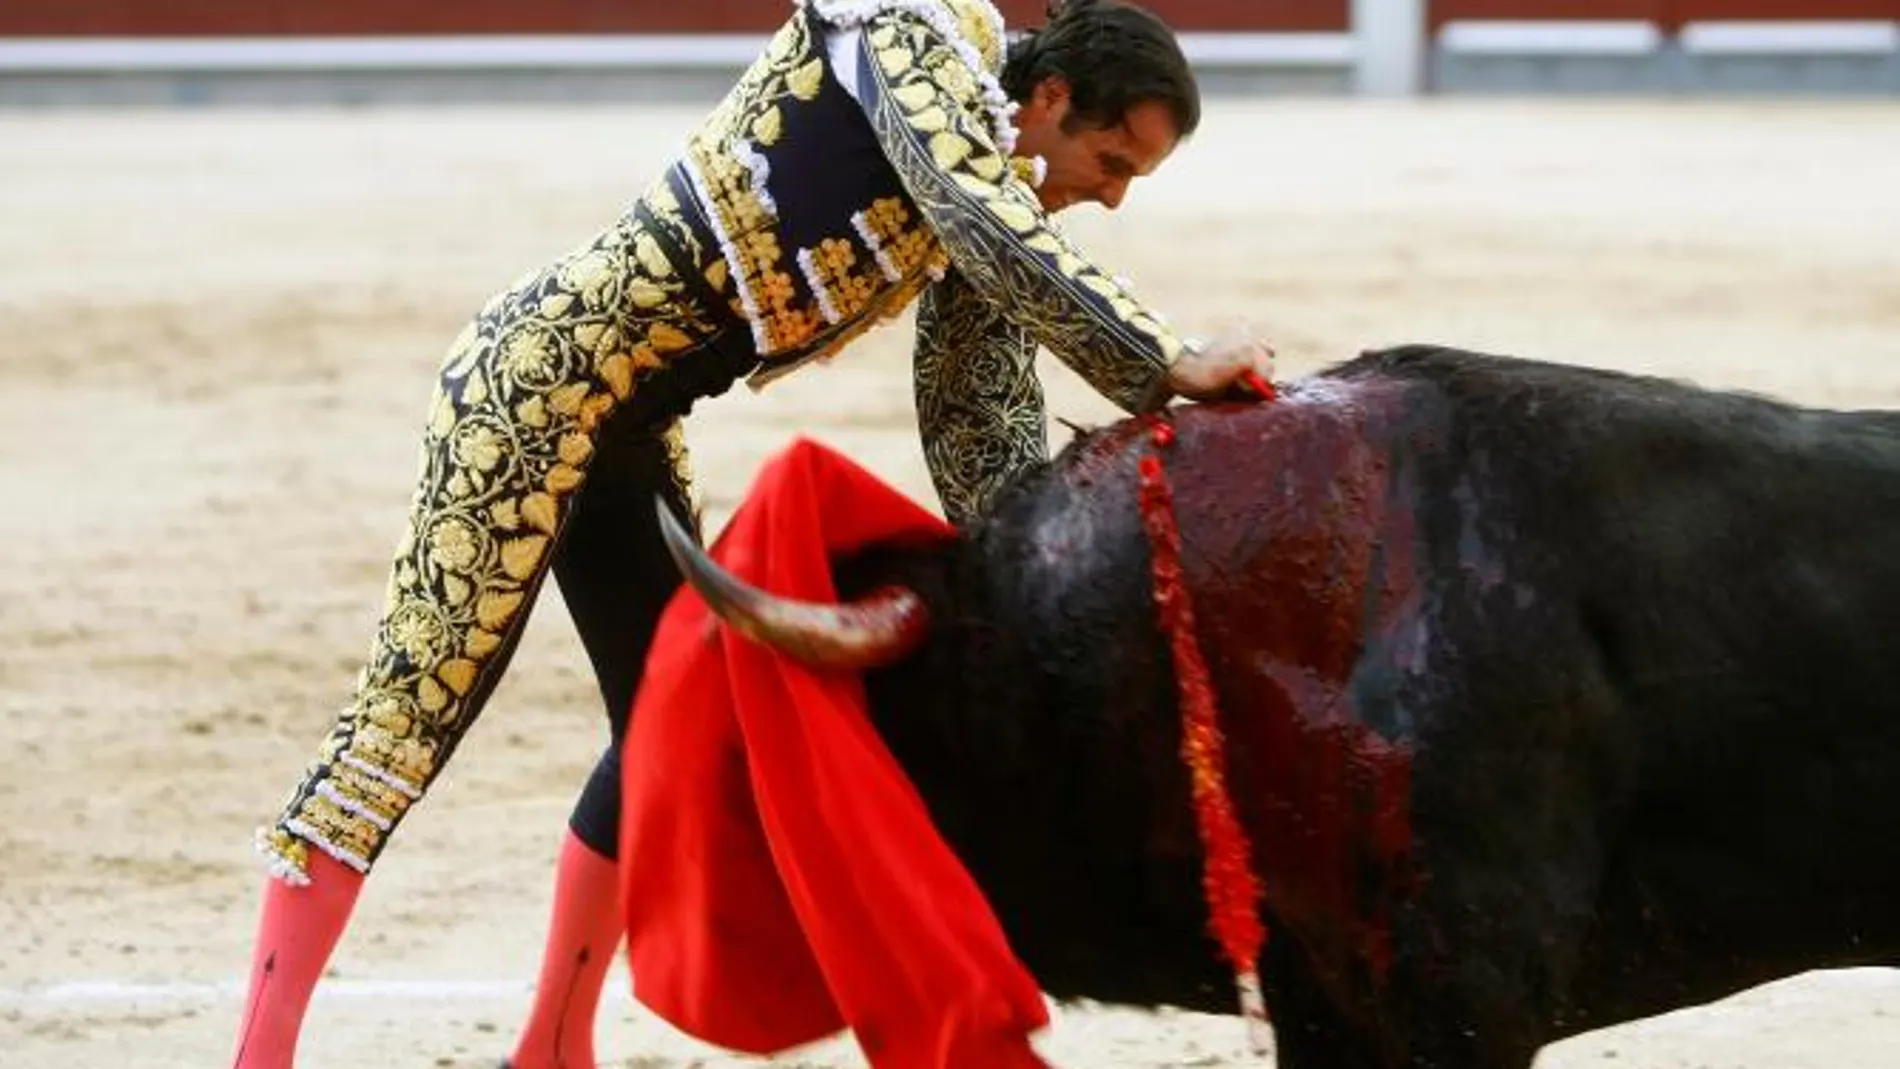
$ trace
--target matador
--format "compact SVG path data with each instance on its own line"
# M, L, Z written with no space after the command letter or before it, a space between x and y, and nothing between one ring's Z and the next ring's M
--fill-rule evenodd
M369 654L347 702L278 816L258 836L271 865L236 1062L240 1069L291 1065L305 1008L367 875L402 820L447 764L502 676L542 583L552 571L596 674L612 735L573 811L557 868L554 911L533 1008L511 1056L516 1069L593 1065L593 1014L620 934L615 906L620 743L648 642L679 577L658 536L654 495L692 521L681 420L694 404L744 379L756 387L831 354L915 301L914 393L925 458L947 518L966 525L1014 475L1047 458L1045 408L1033 357L1043 346L1110 400L1130 412L1155 396L1228 397L1247 373L1267 370L1267 349L1249 340L1200 350L1054 229L1049 215L1076 202L1118 206L1131 181L1152 172L1199 123L1199 90L1171 31L1146 10L1112 0L1070 0L1040 29L1011 38L988 0L804 0L661 176L595 237L493 298L451 344L427 413L418 480Z

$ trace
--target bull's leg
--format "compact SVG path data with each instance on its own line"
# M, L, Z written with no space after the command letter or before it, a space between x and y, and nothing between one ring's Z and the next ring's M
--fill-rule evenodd
M1541 1042L1526 1041L1516 1028L1494 1028L1480 1024L1466 1028L1438 1030L1416 1041L1412 1051L1401 1064L1408 1069L1531 1069Z
M1535 999L1499 987L1486 964L1472 969L1439 959L1409 967L1401 963L1387 985L1364 1006L1345 1009L1323 985L1287 932L1269 938L1262 975L1274 1027L1277 1069L1528 1069L1544 1039ZM1493 954L1475 949L1468 951L1473 961L1486 962Z
M1410 722L1409 736L1387 728L1412 756L1409 801L1410 844L1404 879L1388 886L1393 954L1372 1017L1400 1054L1393 1064L1410 1069L1528 1069L1542 1045L1561 1033L1594 917L1610 843L1617 833L1633 778L1630 749L1620 733L1614 693L1590 665L1544 657L1541 664L1526 658L1522 670L1488 672L1476 686L1457 672L1443 672L1425 687L1416 676L1364 670L1361 681L1396 680L1394 687L1361 686L1357 708L1376 727ZM1552 626L1539 633L1555 650L1581 645L1547 638L1563 632Z
M1607 812L1579 782L1602 770L1579 769L1573 755L1555 747L1486 760L1457 756L1463 767L1439 777L1427 773L1415 781L1420 885L1396 924L1397 948L1385 1016L1402 1039L1408 1069L1528 1069L1540 1047L1559 1033L1592 919L1603 865Z
M1528 1001L1502 997L1490 982L1457 975L1458 969L1422 969L1398 977L1367 1005L1347 1010L1322 984L1288 937L1269 939L1263 976L1274 1028L1277 1069L1529 1069L1543 1035ZM1417 981L1427 976L1439 977L1436 983Z
M1549 1036L1551 958L1561 958L1561 937L1546 938L1544 911L1521 900L1513 904L1452 901L1458 893L1449 889L1446 898L1418 904L1395 924L1396 955L1390 971L1371 995L1368 1011L1357 1015L1359 1041L1377 1052L1361 1061L1329 1060L1322 1050L1309 1061L1282 1061L1282 1067L1375 1065L1380 1069L1529 1069L1537 1052ZM1314 1040L1323 1048L1329 1037L1315 1035ZM1275 1008L1276 1026L1287 1016Z
M1483 1023L1470 1023L1463 1026L1434 1029L1428 1035L1415 1039L1412 1051L1402 1063L1407 1069L1530 1069L1542 1042L1526 1038L1523 1029L1512 1025L1491 1025Z
M1276 1069L1386 1069L1372 1054L1367 1035L1347 1021L1333 1000L1322 988L1304 954L1289 933L1270 937L1264 949L1262 965L1264 991L1273 1020Z

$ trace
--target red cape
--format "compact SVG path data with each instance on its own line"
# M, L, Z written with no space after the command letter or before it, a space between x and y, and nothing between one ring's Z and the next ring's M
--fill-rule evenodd
M1026 1037L1047 1024L1047 1010L1035 980L1012 953L979 888L936 832L921 799L872 728L859 675L815 672L720 627L688 588L673 599L659 624L623 751L622 885L635 997L681 1030L720 1046L763 1055L802 1045L849 1027L873 1066L906 1069L1042 1067ZM731 571L773 594L835 601L828 559L873 542L952 538L949 526L844 458L801 440L770 462L711 554Z

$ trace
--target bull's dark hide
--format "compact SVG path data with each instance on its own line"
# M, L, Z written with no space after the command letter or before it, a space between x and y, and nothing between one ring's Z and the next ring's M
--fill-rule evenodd
M1421 1066L1524 1069L1541 1045L1571 1033L1698 1002L1810 968L1900 961L1900 416L1823 412L1651 379L1424 347L1369 354L1288 388L1275 406L1184 408L1168 461L1205 650L1226 716L1233 788L1266 889L1266 979L1283 1068ZM1057 996L1230 1011L1233 984L1208 935L1169 662L1154 623L1135 474L1149 440L1130 422L1084 436L1019 486L952 552L867 555L843 569L847 589L900 576L928 595L938 624L921 654L869 678L876 720L1043 984Z

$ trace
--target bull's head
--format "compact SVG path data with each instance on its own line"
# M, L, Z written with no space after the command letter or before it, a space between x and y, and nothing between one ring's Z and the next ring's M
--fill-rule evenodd
M720 619L742 634L810 666L836 670L863 670L896 661L916 649L929 632L929 613L921 596L906 586L883 586L854 602L835 605L774 596L749 585L718 565L701 549L662 499L657 506L664 542L689 583Z

